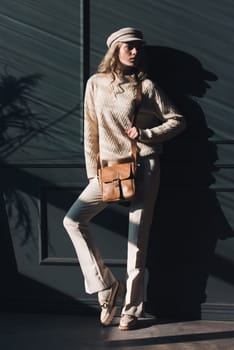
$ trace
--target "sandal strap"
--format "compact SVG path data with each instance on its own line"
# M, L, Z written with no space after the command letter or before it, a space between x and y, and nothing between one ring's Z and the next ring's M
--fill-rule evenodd
M106 309L109 307L109 303L106 301L105 301L101 303L100 306L101 308Z

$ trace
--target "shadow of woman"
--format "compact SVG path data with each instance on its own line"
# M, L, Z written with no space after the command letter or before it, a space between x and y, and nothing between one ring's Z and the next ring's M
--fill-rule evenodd
M154 220L149 245L147 264L149 276L146 310L160 318L173 319L199 319L201 315L201 305L206 299L206 289L207 279L210 273L215 247L218 239L225 239L233 235L232 229L227 221L216 197L216 192L209 187L216 182L213 173L219 170L215 164L218 157L216 144L210 140L213 132L207 125L206 119L203 111L197 102L196 98L202 98L210 87L209 82L214 82L218 79L215 74L204 69L198 59L184 52L172 48L155 46L146 47L149 65L149 75L166 93L186 118L187 124L187 130L177 138L164 144L164 153L161 159L162 168L161 187L155 210Z

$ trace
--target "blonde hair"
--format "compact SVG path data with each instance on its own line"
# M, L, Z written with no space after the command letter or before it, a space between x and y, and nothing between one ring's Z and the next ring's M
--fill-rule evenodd
M99 65L97 71L97 73L102 73L111 74L113 78L113 82L116 78L116 75L121 77L121 72L118 67L119 67L119 49L122 43L121 42L117 42L113 44L112 44L110 48L107 51L105 55ZM141 57L135 71L135 78L137 82L138 82L144 79L146 75L144 67L144 53L142 53Z

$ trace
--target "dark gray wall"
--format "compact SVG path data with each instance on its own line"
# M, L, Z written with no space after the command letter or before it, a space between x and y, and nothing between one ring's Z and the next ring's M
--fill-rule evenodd
M2 225L1 266L4 285L1 299L3 307L25 307L33 309L38 302L43 308L77 309L81 312L84 306L90 308L96 305L96 298L84 294L83 281L73 248L62 226L62 218L72 202L86 184L83 153L83 118L82 107L84 83L88 76L94 72L106 49L105 42L108 34L122 26L136 26L144 31L149 59L149 75L158 82L186 116L189 128L181 137L166 144L162 162L162 184L153 222L147 265L148 270L147 311L163 317L207 317L228 319L234 318L233 239L233 169L234 133L232 87L234 81L233 70L233 1L142 1L75 1L71 0L47 1L1 0L0 25L1 112L0 116L1 186L1 221ZM92 227L97 236L97 241L106 260L118 277L123 279L125 275L127 230L127 206L113 205L93 221Z

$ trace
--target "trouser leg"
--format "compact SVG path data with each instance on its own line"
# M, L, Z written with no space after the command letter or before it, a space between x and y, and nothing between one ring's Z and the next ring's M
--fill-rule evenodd
M97 177L91 181L68 211L64 219L64 226L71 239L75 249L85 281L85 286L86 292L90 294L93 293L98 292L111 286L115 280L115 279L108 267L106 267L98 249L95 245L90 234L88 226L89 222L92 218L106 207L106 204L101 201L101 195Z
M126 289L125 304L122 310L122 314L128 314L138 317L142 316L144 299L144 283L145 265L149 233L151 227L155 201L158 193L160 178L160 164L158 158L147 158L149 157L140 159L137 171L136 188L136 197L132 202L130 207L129 220L128 246L127 263L127 274Z

